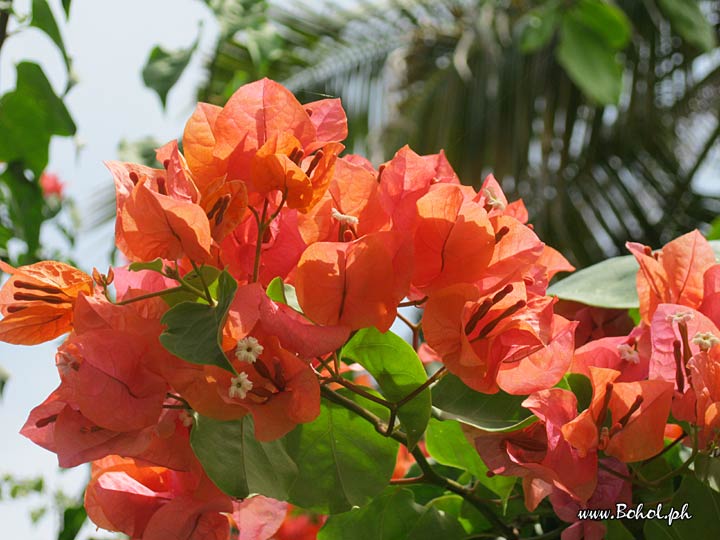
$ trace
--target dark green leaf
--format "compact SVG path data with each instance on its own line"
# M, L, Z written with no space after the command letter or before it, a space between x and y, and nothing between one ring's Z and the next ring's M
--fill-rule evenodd
M486 487L502 498L507 497L512 490L515 483L515 478L496 475L491 478L487 476L488 469L475 449L466 438L459 422L452 420L439 421L431 418L426 434L426 443L429 454L438 462L449 466L456 467L469 472L474 476Z
M142 72L143 80L146 86L154 90L158 95L164 108L165 106L168 93L179 79L189 63L192 56L197 47L199 40L199 36L189 48L169 51L159 46L153 48Z
M460 379L452 375L447 375L432 389L433 405L439 409L441 417L455 420L489 431L512 431L529 425L537 419L526 409L520 405L527 397L511 395L501 391L495 394L483 394L475 391L466 386Z
M15 238L24 241L27 247L27 252L21 255L26 257L28 262L34 262L40 247L40 233L44 218L43 211L46 207L44 198L38 182L26 178L25 173L18 164L12 164L4 173L0 174L0 184L5 184L9 190L10 196L6 206L14 231Z
M298 302L295 287L284 283L281 277L275 277L268 285L266 291L267 296L273 301L287 305L300 313L304 312Z
M69 17L71 2L71 0L62 0L62 2L63 8L67 19Z
M604 522L607 530L605 540L635 540L633 534L625 527L621 521L615 520L608 520Z
M287 500L298 506L324 513L344 512L355 506L364 505L386 486L393 472L397 453L397 442L377 433L370 423L339 405L323 400L320 415L312 422L298 426L283 438L269 443L260 443L254 438L251 418L225 422L199 417L191 436L191 445L211 479L225 492L235 497L245 497L250 493L258 493L282 500Z
M182 302L169 309L163 317L161 322L168 327L160 336L160 342L171 353L191 363L215 365L232 372L234 371L220 345L222 337L221 335L228 309L236 291L237 284L227 271L223 271L218 278L217 301L216 306L191 302Z
M457 520L442 510L430 505L424 507L416 503L411 490L400 488L388 488L385 492L366 506L354 509L348 512L331 516L318 535L318 540L335 540L339 538L346 540L363 540L376 539L399 540L451 540L463 538L466 532Z
M212 295L218 295L218 280L221 273L217 268L210 266L203 266L199 268L200 274L194 271L194 270L183 276L183 280L202 292L203 288L203 280L208 286L209 290ZM168 305L174 306L183 302L198 302L204 304L206 303L205 299L199 298L192 291L180 291L168 294L162 297Z
M696 0L658 0L658 4L661 9L670 22L673 29L678 34L685 40L690 43L705 51L709 51L716 46L716 42L715 29L702 12L698 3Z
M577 399L577 405L578 411L583 411L587 409L591 403L593 392L592 384L587 376L577 373L567 373L557 386L572 391L575 395Z
M49 36L59 49L64 59L68 72L70 69L70 61L64 45L63 40L53 14L46 0L33 0L32 5L32 19L30 25L42 31ZM69 9L69 1L66 9Z
M720 240L720 217L716 217L713 221L707 234L706 235L707 240Z
M548 44L555 32L560 21L557 2L548 2L548 3L530 11L518 21L518 30L520 38L519 46L521 51L525 53L530 53L535 51Z
M161 272L163 268L164 264L162 258L156 258L155 260L147 262L135 262L131 263L128 267L130 271L136 271L149 270L157 272Z
M255 439L253 419L249 415L237 420L229 421L220 421L198 415L191 433L191 443L193 450L210 478L222 491L234 497L244 498L253 493L258 493L280 500L287 500L292 486L298 475L297 465L287 451L284 439L268 442L260 442Z
M8 162L23 161L38 178L47 164L50 139L51 135L72 136L76 129L74 123L61 99L56 95L39 65L28 62L21 62L17 67L17 76L16 89L0 97L0 161Z
M614 104L618 103L622 89L623 66L616 57L616 50L609 47L607 42L599 35L574 18L566 15L563 19L560 42L556 50L557 58L575 84L589 97L602 104Z
M87 516L84 506L81 503L80 505L66 508L63 513L63 524L58 536L58 540L74 540L77 536L86 520Z
M428 379L425 370L417 354L409 344L390 331L383 334L373 327L358 331L343 348L342 357L358 363L362 366L375 378L383 395L391 402L398 402L422 385ZM407 434L409 447L413 448L424 432L431 415L431 391L427 388L398 409L398 416Z
M435 508L456 519L463 528L467 534L479 533L492 528L490 522L475 508L470 505L465 505L466 501L459 495L452 494L438 497L429 502L426 506Z
M680 487L668 504L663 505L663 513L668 514L671 508L680 513L684 509L691 515L692 519L675 519L669 527L666 520L646 520L644 527L645 540L665 540L669 539L684 540L695 540L708 537L708 531L718 530L720 526L720 494L701 482L693 476L688 475L683 477Z
M575 21L603 38L609 47L618 50L623 49L630 40L632 30L630 22L622 10L610 3L599 0L580 0L568 13Z
M700 452L696 457L693 463L693 467L697 478L716 492L720 492L720 458L711 456Z

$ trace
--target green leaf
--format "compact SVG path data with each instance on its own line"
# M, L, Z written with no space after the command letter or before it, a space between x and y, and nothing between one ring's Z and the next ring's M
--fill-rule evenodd
M197 289L203 291L203 281L206 283L211 294L216 296L218 293L218 282L221 271L214 267L205 265L199 268L199 274L194 270L183 276L183 280ZM168 294L163 296L164 301L172 307L183 302L198 302L204 304L208 302L203 298L198 298L196 294L190 291L184 290Z
M447 375L432 389L433 405L440 410L440 416L445 419L454 419L466 424L488 431L513 431L529 425L537 419L531 413L520 405L527 397L511 395L501 391L495 394L483 394L475 391L468 387L456 376Z
M199 417L191 435L191 445L210 478L224 491L234 497L243 498L252 493L258 493L281 500L287 500L300 507L324 513L344 512L355 506L362 506L386 487L394 469L398 446L396 442L377 433L370 423L340 405L323 400L320 414L313 422L299 425L283 438L267 443L258 442L254 437L252 420L248 417L237 420L225 422Z
M289 284L285 284L279 276L273 279L268 285L266 289L266 293L269 298L275 302L287 305L299 313L303 313L302 309L298 302L295 287Z
M693 466L695 474L698 479L716 492L720 492L720 458L711 456L700 452L696 457L693 463Z
M645 540L665 540L669 539L682 540L695 540L708 537L708 531L717 530L720 525L720 495L691 475L685 475L679 489L668 504L663 505L663 510L665 514L669 513L671 508L680 513L684 507L693 519L675 519L670 527L666 520L646 520L644 527Z
M288 501L301 507L323 513L336 513L348 511L354 506L363 506L386 487L394 469L398 447L397 442L379 434L369 422L340 405L323 400L320 416L313 422L300 425L285 437L288 451L298 465L299 472ZM362 401L365 408L376 410L372 403Z
M56 45L62 54L67 70L70 71L70 61L65 48L63 40L53 14L46 0L33 0L32 5L32 18L30 26L37 28L45 33ZM66 10L69 9L69 1Z
M594 32L587 26L573 17L567 15L563 18L560 42L556 50L556 55L559 62L576 85L588 96L601 104L618 104L622 88L623 65L617 58L617 53L615 49L611 48L603 37Z
M128 267L130 271L136 271L149 270L157 272L162 272L164 264L162 258L156 258L155 260L147 262L135 262L131 263Z
M51 135L71 136L75 133L76 127L62 101L55 93L39 65L29 62L21 62L17 67L17 76L16 89L0 97L0 161L8 162L23 161L38 179L48 163L48 149Z
M169 51L159 46L155 46L152 50L147 60L142 72L143 80L146 86L154 90L158 95L164 108L166 104L167 94L177 82L185 69L189 63L191 58L199 43L199 36L189 48Z
M168 327L160 336L160 342L171 353L191 363L215 365L231 372L235 372L221 348L222 330L230 304L237 288L237 284L227 271L223 271L218 278L217 301L216 306L191 302L182 302L169 309L160 322Z
M717 42L714 28L702 12L696 0L658 0L658 5L670 22L673 30L689 43L696 46L704 51L710 51L715 47Z
M547 294L566 300L575 301L592 306L620 309L634 309L639 307L639 301L636 288L636 277L639 267L633 255L627 255L609 259L575 272L567 277L557 282L548 288ZM715 252L716 260L720 261L720 240L712 240L708 242Z
M254 425L251 415L232 421L221 421L202 416L197 414L190 440L192 448L211 480L224 492L234 497L245 498L252 493L259 493L280 500L287 500L292 486L298 475L298 469L294 459L288 454L284 439L268 442L258 442L254 436Z
M712 221L710 228L706 236L707 240L720 240L720 216Z
M84 506L81 503L80 505L66 508L63 513L63 525L61 530L58 535L58 540L75 540L86 520L87 516Z
M572 9L568 11L568 16L574 19L576 23L584 26L604 39L608 46L616 50L623 49L628 43L631 37L632 29L630 22L623 11L610 3L600 0L579 0Z
M8 372L1 366L0 367L0 398L2 398L5 386L10 376Z
M592 384L587 376L577 373L567 373L560 382L555 386L572 391L575 395L577 399L577 405L578 411L586 410L589 406L592 400L593 391Z
M608 520L603 522L607 530L605 538L607 540L635 540L633 534L625 527L621 521L615 520Z
M71 0L62 0L62 3L66 18L69 18L70 8L71 4Z
M520 50L524 53L531 53L541 48L549 43L555 32L560 21L560 15L557 2L549 2L530 11L518 21L519 44Z
M450 494L438 497L430 501L427 506L441 511L457 520L464 529L467 534L479 533L492 528L490 523L476 508L471 505L466 505L466 501L460 495Z
M399 402L427 381L427 376L423 365L414 349L400 337L389 331L383 334L373 327L369 327L358 331L343 348L341 356L361 365L375 378L383 395L391 402ZM408 436L408 445L411 450L422 437L431 415L431 393L429 388L425 388L420 393L398 409L398 417Z
M346 540L363 540L376 539L399 540L452 540L464 538L465 532L459 521L442 510L431 505L424 507L416 503L412 491L402 488L389 488L366 506L344 513L330 516L318 535L318 540L335 540L339 538Z
M496 475L491 478L487 476L488 469L475 449L464 435L461 424L453 420L440 421L435 419L431 419L426 434L426 445L429 453L438 463L468 471L479 480L479 482L491 490L501 498L508 497L515 483L515 478Z

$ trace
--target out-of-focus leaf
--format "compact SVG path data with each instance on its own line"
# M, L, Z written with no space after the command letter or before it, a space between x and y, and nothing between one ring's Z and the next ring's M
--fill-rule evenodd
M669 20L674 31L678 33L683 39L703 50L708 51L715 47L717 42L714 28L702 12L696 0L658 0L658 5L665 15Z
M625 13L613 4L600 0L581 0L568 12L567 16L572 18L579 24L583 25L603 38L610 47L619 50L626 46L631 36L632 27Z
M273 278L266 288L266 293L269 298L275 302L287 305L302 314L302 309L298 302L295 287L289 284L285 284L280 276Z
M712 222L710 229L706 235L707 240L720 240L720 216Z
M199 36L189 48L169 51L159 46L155 46L152 50L142 72L143 80L146 86L154 90L158 95L164 108L166 104L167 94L181 77L199 43Z
M579 373L567 373L556 386L562 388L569 390L574 393L577 399L577 404L578 412L586 410L589 406L591 402L593 393L592 385L588 377Z
M66 508L63 513L63 524L58 536L58 540L75 540L82 527L86 520L87 516L84 506L81 504L79 505Z
M136 271L149 270L157 272L161 272L163 268L163 260L157 257L155 260L147 262L134 262L129 265L128 269L131 271Z
M535 51L546 45L550 41L556 30L560 21L560 15L557 2L548 2L529 12L518 21L517 26L517 31L519 35L519 46L521 51L525 53L530 53Z
M693 467L697 478L716 492L720 492L720 458L711 456L703 453L699 453L693 463Z
M575 84L587 95L602 104L614 104L618 103L622 89L623 66L617 58L616 50L608 46L608 42L584 24L570 16L564 16L562 24L560 42L556 50L557 58Z
M154 137L146 137L141 139L130 141L124 139L119 142L117 151L119 160L128 162L137 163L152 167L157 166L155 149L162 145Z
M62 3L66 18L69 18L70 8L71 4L71 0L62 0Z
M5 386L10 376L8 372L1 366L0 367L0 398L2 398Z
M46 0L33 0L32 5L32 19L30 25L42 31L48 35L56 45L60 51L62 55L69 72L70 69L70 61L65 48L64 43L54 16ZM69 10L69 0L66 8L66 12Z
M74 123L61 99L56 95L40 66L30 62L22 62L17 65L17 76L16 89L0 97L0 161L8 162L23 161L38 179L48 162L48 149L51 135L71 136L75 134L76 128Z

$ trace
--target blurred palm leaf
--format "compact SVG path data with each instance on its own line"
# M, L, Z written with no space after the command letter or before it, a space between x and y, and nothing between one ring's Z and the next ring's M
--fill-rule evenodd
M716 51L702 52L697 43L712 45L718 30L707 23L702 40L693 38L693 27L672 26L654 2L618 1L633 29L629 45L617 44L623 51L624 78L619 105L604 106L592 100L594 80L583 79L585 94L572 82L554 54L559 40L552 27L543 35L542 9L567 10L557 2L442 0L315 1L282 6L258 0L206 0L219 16L222 32L214 55L208 64L208 78L198 94L201 100L222 104L240 84L266 76L281 81L306 102L328 95L341 97L348 112L350 127L349 150L365 154L377 163L387 159L406 141L418 153L432 153L444 148L461 178L476 185L492 170L510 197L524 197L539 235L581 265L619 253L630 238L656 246L694 227L705 227L720 211L720 199L697 194L693 181L715 160L720 134L720 59ZM718 24L720 5L710 1L700 3L708 20ZM533 24L537 43L517 31ZM594 77L597 66L581 64L575 67ZM600 0L578 0L596 9ZM662 5L688 3L660 0ZM520 45L535 51L522 53ZM676 31L694 43L684 42Z

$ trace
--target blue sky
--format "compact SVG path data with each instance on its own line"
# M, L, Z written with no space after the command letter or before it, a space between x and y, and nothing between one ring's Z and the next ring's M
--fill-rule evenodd
M49 0L61 29L79 82L67 96L66 103L78 126L77 138L85 145L76 157L75 140L56 138L52 144L48 170L58 174L67 184L67 192L77 203L81 218L87 216L91 194L102 189L112 189L112 182L101 161L115 158L120 139L134 140L151 135L162 141L178 137L195 104L195 86L202 78L202 61L212 49L217 31L213 16L199 0L112 1L108 0L73 0L69 22L65 23L60 0ZM17 434L31 408L43 401L59 382L54 363L55 342L31 348L0 343L0 363L11 375L0 409L0 475L7 472L20 476L45 475L51 491L60 486L70 495L81 493L87 472L83 467L59 474L55 456ZM0 94L14 88L15 64L28 59L39 62L58 92L65 86L66 76L61 57L50 40L36 29L28 29L7 39L0 55ZM142 85L141 69L153 45L160 44L169 49L189 46L196 37L200 20L204 21L201 49L177 86L169 95L167 111L163 112L156 95ZM37 527L30 524L29 511L44 502L35 498L27 501L0 502L0 521L3 525L2 537L26 540L49 540L56 537L58 517L49 514ZM98 230L82 231L74 255L84 269L107 268L114 227L110 224ZM28 13L30 1L15 0L14 6L19 13ZM58 239L51 234L43 236L46 243L58 243Z

